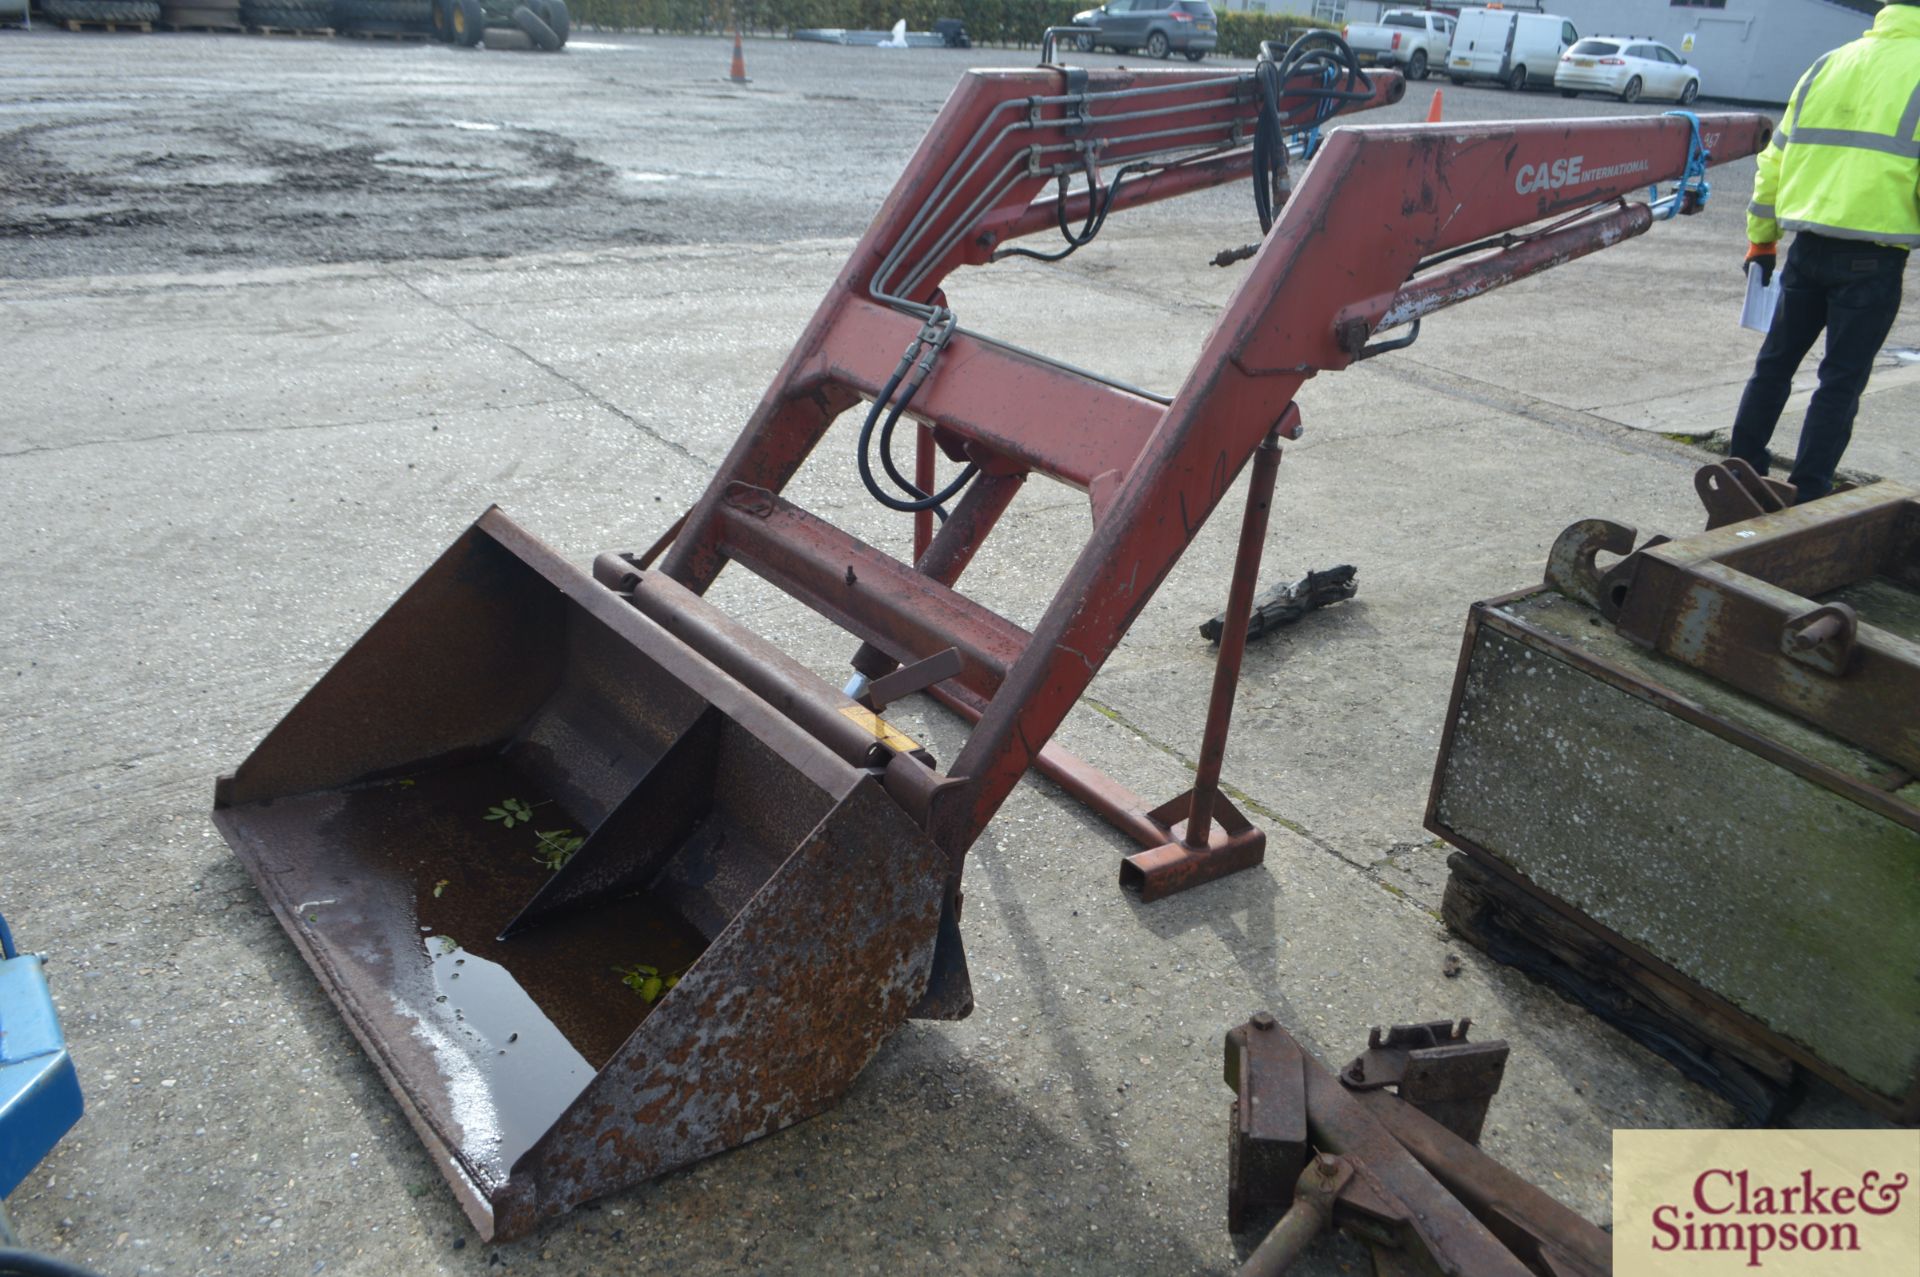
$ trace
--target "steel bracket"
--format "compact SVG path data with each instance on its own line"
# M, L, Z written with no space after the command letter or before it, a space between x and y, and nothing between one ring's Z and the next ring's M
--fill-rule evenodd
M1439 1050L1465 1059L1467 1022L1437 1021L1373 1031L1364 1061L1372 1061L1382 1077L1397 1076L1403 1093L1344 1085L1265 1012L1226 1035L1227 1082L1237 1093L1230 1136L1229 1227L1242 1231L1255 1207L1284 1207L1284 1214L1241 1269L1241 1277L1269 1277L1284 1272L1330 1224L1350 1233L1372 1246L1377 1277L1417 1273L1481 1277L1597 1277L1611 1271L1611 1241L1602 1231L1502 1165L1405 1097L1406 1084L1419 1075L1419 1056ZM1487 1071L1449 1062L1435 1071L1452 1078L1485 1079ZM1484 1043L1473 1047L1504 1066L1505 1043ZM1281 1137L1262 1139L1256 1125L1283 1121Z
M1596 555L1602 551L1621 556L1631 555L1637 534L1633 528L1602 519L1585 519L1570 525L1559 534L1550 551L1545 573L1545 586L1569 598L1599 610L1603 604L1602 575L1596 563Z
M1228 1204L1229 1230L1241 1232L1252 1210L1270 1207L1285 1210L1292 1205L1296 1183L1307 1166L1308 1152L1304 1058L1298 1043L1278 1025L1271 1013L1261 1012L1226 1035L1224 1080L1236 1095L1231 1109Z
M1468 1142L1477 1144L1484 1126L1487 1110L1503 1079L1510 1046L1503 1040L1468 1042L1469 1020L1445 1021L1393 1026L1384 1033L1377 1026L1370 1031L1368 1049L1340 1072L1343 1084L1354 1091L1396 1088L1400 1097Z
M1911 585L1920 544L1920 493L1883 481L1641 550L1610 574L1599 608L1623 636L1811 723L1910 772L1920 771L1920 721L1910 710L1920 699L1920 645L1898 631L1864 623L1849 604L1827 597L1883 578ZM1725 480L1717 473L1695 484L1702 489Z
M1789 619L1781 636L1781 651L1791 660L1821 672L1838 677L1846 674L1854 656L1859 627L1857 612L1846 603L1828 603Z
M1725 462L1703 466L1695 474L1695 487L1706 511L1708 530L1788 508L1793 505L1796 494L1794 485L1762 476L1744 459L1729 457Z

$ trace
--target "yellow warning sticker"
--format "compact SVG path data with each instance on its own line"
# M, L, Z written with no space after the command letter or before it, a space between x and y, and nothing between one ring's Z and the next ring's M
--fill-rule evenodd
M859 704L842 706L840 712L872 734L877 741L896 753L912 753L920 748L916 742L898 730L877 714Z

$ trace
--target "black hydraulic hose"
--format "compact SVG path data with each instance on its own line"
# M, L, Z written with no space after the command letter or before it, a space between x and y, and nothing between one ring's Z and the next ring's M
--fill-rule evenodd
M948 516L943 506L963 489L978 472L978 464L971 463L943 489L933 494L925 494L895 466L891 450L892 433L918 388L919 382L910 383L901 397L889 410L881 429L879 448L883 466L887 474L910 497L904 501L879 491L869 482L869 491L890 508L908 513L931 509L943 520ZM871 474L867 461L867 442L875 413L871 412L862 434L861 456L864 480Z
M1252 151L1253 192L1257 216L1263 233L1270 231L1274 220L1273 191L1278 176L1285 168L1287 160L1274 83L1275 76L1272 63L1263 61L1257 65L1255 75L1260 100Z
M1069 226L1066 213L1068 179L1064 173L1057 179L1056 218L1060 231L1070 247L1065 252L1070 252L1090 241L1097 233L1104 220L1106 204L1111 203L1111 187L1108 191L1105 204L1094 197L1098 187L1098 164L1093 151L1084 152L1083 163L1088 185L1089 197L1087 214L1081 230L1076 234Z
M943 505L961 490L978 473L978 465L970 464L945 488L934 494L927 494L900 473L891 456L892 432L919 387L920 378L911 382L897 403L892 400L910 368L918 347L918 342L874 399L863 424L856 453L859 475L869 494L884 506L902 512L935 511L943 520L946 516ZM883 466L889 478L909 495L905 500L883 489L874 475L871 462L874 429L884 411L886 415L880 442Z
M1070 229L1066 217L1067 179L1063 174L1059 179L1056 207L1057 219L1063 236L1067 242L1066 247L1051 252L1018 246L1007 247L995 254L994 260L1017 256L1048 262L1060 261L1092 241L1101 231L1123 181L1129 176L1159 166L1154 162L1138 162L1122 166L1103 192L1098 191L1096 166L1089 159L1088 170L1089 207L1086 221L1078 234Z
M863 424L856 453L858 472L863 483L870 495L883 504L893 508L896 499L880 488L873 474L869 454L872 432L876 421L896 391L910 364L910 357L893 374L873 401Z
M1285 137L1288 126L1316 125L1335 115L1341 102L1367 100L1373 95L1348 44L1333 32L1314 31L1302 36L1282 52L1271 42L1263 42L1254 72L1258 104L1252 160L1255 204L1263 234L1270 231L1277 213L1274 203L1274 188L1278 180L1284 178L1288 162ZM1289 118L1279 107L1282 97L1305 98L1307 119ZM1318 78L1319 84L1296 84L1297 79Z

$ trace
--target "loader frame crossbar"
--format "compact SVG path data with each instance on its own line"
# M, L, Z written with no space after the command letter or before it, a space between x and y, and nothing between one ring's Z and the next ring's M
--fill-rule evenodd
M736 560L863 640L853 665L866 679L953 649L961 671L930 690L976 725L932 796L927 827L958 882L966 852L1028 768L1040 769L1144 847L1122 865L1122 881L1150 899L1259 862L1265 838L1218 791L1218 772L1245 633L1231 606L1253 590L1280 442L1299 431L1294 395L1309 377L1369 355L1373 334L1647 230L1653 215L1626 197L1687 174L1699 137L1716 163L1754 153L1770 140L1770 122L1750 114L1541 122L1343 128L1327 135L1182 384L1168 399L956 327L906 414L921 427L916 484L931 491L934 448L979 470L935 535L920 511L912 566L795 507L780 494L838 415L863 400L883 400L898 354L946 311L941 282L958 266L989 262L1008 240L1085 217L1104 200L1106 213L1248 177L1247 139L1259 110L1251 79L1198 72L1048 69L974 72L964 77L661 563L661 572L698 594ZM1047 742L1249 460L1256 463L1195 787L1167 803L1151 804ZM1038 473L1089 494L1095 528L1038 625L1029 633L954 590L963 570L1029 475ZM1398 75L1374 72L1348 110L1386 105L1404 91ZM931 990L922 1014L963 1014L970 1001L963 986ZM1099 167L1145 162L1159 167L1101 188ZM1554 188L1545 176L1577 155L1579 178ZM1086 189L1049 196L1046 187L1083 171ZM1282 99L1289 124L1308 118L1309 98ZM963 964L939 967L964 982Z

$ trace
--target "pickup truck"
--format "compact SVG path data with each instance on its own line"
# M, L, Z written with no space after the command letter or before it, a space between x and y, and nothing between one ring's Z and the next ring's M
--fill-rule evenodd
M1384 12L1379 23L1349 24L1343 31L1343 37L1361 63L1403 68L1408 79L1419 80L1426 78L1430 67L1444 67L1456 22L1448 14L1414 9L1395 9Z

